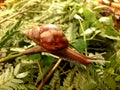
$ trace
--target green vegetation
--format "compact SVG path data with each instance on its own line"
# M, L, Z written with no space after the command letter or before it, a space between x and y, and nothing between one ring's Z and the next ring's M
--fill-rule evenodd
M46 24L50 24L48 23L54 24L60 27L64 32L70 43L70 47L74 49L83 54L91 57L94 56L96 60L103 60L110 61L110 63L94 63L88 66L86 66L79 64L62 60L57 68L53 74L45 84L41 90L119 90L120 88L120 56L119 58L120 52L120 35L118 31L113 27L113 20L112 16L102 16L100 13L101 9L96 6L92 3L83 2L79 0L22 0L6 0L7 4L7 7L1 6L0 9L0 66L0 90L36 90L42 80L43 82L45 77L46 76L58 60L58 58L48 53L43 53L37 54L20 56L19 53L36 45L33 41L29 40L23 33L24 31L32 28L39 25ZM9 58L4 62L2 62L3 58ZM8 59L12 56L15 56L16 54L16 58Z

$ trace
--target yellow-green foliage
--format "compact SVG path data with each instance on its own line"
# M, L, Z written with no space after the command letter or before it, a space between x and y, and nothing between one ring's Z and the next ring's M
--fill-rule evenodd
M32 47L36 45L32 41L27 39L25 35L23 34L24 30L30 29L38 25L49 24L49 23L58 25L64 32L70 43L70 47L77 51L81 53L89 56L96 55L95 59L99 60L103 59L111 63L94 63L87 67L76 63L64 61L63 60L57 69L53 74L51 78L47 81L42 90L120 90L120 66L119 55L120 51L119 50L120 46L119 42L120 40L120 36L119 34L112 25L113 24L113 20L112 16L107 17L103 17L100 13L100 9L96 9L93 3L82 2L82 0L10 0L6 0L8 6L0 8L0 55L1 61L7 57L8 60L4 63L2 67L5 67L6 62L13 65L10 67L2 68L0 76L0 90L36 90L39 84L49 72L57 60L57 58L47 53L36 54L29 56L28 55L19 57L18 53ZM13 58L9 60L10 56L13 56L18 54L17 58ZM105 53L103 55L100 53Z

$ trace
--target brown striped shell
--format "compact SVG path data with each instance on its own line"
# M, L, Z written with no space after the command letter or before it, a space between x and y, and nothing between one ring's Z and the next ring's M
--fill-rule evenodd
M64 34L62 30L61 30L55 25L50 24L46 25L38 26L30 30L25 31L25 33L28 37L29 38L33 40L33 41L41 46L47 50L50 51L60 50L65 48L68 47L68 41Z

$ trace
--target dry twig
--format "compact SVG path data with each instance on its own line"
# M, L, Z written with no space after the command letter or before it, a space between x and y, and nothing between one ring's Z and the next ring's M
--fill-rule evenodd
M59 59L52 69L51 70L47 75L45 78L40 84L37 89L37 90L41 90L44 85L48 80L56 69L59 65L62 60L63 59Z

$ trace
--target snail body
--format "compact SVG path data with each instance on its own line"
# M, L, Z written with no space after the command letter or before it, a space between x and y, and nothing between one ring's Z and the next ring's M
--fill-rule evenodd
M62 57L70 61L85 64L83 65L88 65L91 61L91 59L75 51L68 47L69 43L62 30L60 30L57 26L50 24L46 25L38 26L30 30L25 31L25 33L28 37L29 38L33 40L34 42L46 50L43 50L51 53L57 56Z

